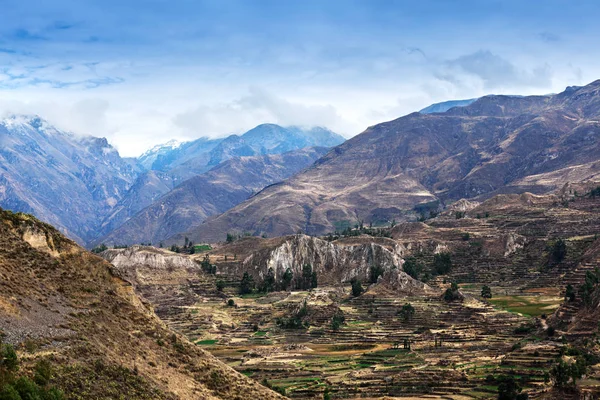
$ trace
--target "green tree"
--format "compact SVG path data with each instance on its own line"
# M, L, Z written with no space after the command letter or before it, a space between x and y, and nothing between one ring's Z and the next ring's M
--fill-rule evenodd
M444 300L450 302L450 301L459 300L461 297L458 287L457 283L452 282L450 288L447 288L444 294Z
M226 243L232 243L235 239L234 235L230 233L227 233L226 238Z
M317 288L318 284L318 279L316 270L313 270L312 274L311 275L311 288Z
M363 292L363 288L361 283L359 279L355 277L351 280L352 291L352 295L355 297L356 297L360 296Z
M222 292L226 286L224 281L222 280L217 280L216 283L216 287L219 292Z
M405 303L402 307L399 312L399 314L404 321L406 322L410 321L414 317L415 311L414 307L409 303Z
M434 272L438 275L442 275L446 274L450 272L452 268L452 263L451 258L449 253L439 253L434 255L433 266Z
M341 311L335 314L332 318L331 325L331 329L335 331L339 330L340 326L345 322L345 317Z
M265 292L266 293L273 291L275 287L275 277L274 272L272 268L269 268L261 286L261 291Z
M486 285L484 285L481 290L481 297L487 299L493 298L492 297L492 292L490 287Z
M500 383L498 385L498 400L527 400L529 396L525 393L522 393L522 389L515 380L513 376L506 376L499 378Z
M293 273L291 269L291 268L288 267L284 273L282 279L282 285L284 290L287 290L290 286L293 279Z
M556 263L560 263L566 257L567 251L566 241L562 239L557 239L552 246L551 254L553 259Z
M313 270L311 265L309 264L304 264L303 266L302 273L302 277L300 287L300 289L307 290L305 289L310 289L312 285L312 280Z
M5 384L0 391L0 400L22 400L20 395L19 394L19 393L13 386L9 384Z
M0 366L4 368L9 371L13 372L17 370L19 362L18 363L18 358L13 346L10 344L0 344L0 351L1 349L0 358Z
M383 275L384 270L382 266L377 265L373 265L370 269L370 283L375 284L373 283L377 283L379 276Z
M32 381L28 378L23 376L18 378L14 384L15 388L21 397L22 400L42 400L40 388Z
M419 275L421 274L422 270L423 269L421 264L417 262L417 260L413 257L407 257L404 262L403 267L404 272L408 274L410 276L415 279L419 279Z
M573 301L576 299L576 293L574 287L570 284L568 284L566 288L565 295L565 300L572 302Z
M240 286L240 293L243 294L247 294L252 293L253 290L255 286L254 280L252 276L247 273L249 272L245 272L241 281Z

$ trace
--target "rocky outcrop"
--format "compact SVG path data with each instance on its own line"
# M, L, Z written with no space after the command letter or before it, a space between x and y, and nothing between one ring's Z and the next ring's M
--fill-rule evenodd
M295 280L302 276L303 265L311 265L313 269L317 273L319 285L336 285L349 282L353 278L357 278L366 283L370 278L371 267L382 267L385 276L390 276L397 281L396 288L401 289L409 289L425 288L424 284L415 280L402 271L404 246L397 244L391 249L372 242L352 245L342 244L304 235L295 235L273 248L261 249L247 257L232 272L239 275L246 271L252 273L257 280L261 281L270 268L273 272L278 282L287 269L291 270ZM395 271L393 275L386 272Z
M142 284L148 284L160 282L167 284L181 281L187 279L190 273L196 273L200 271L200 266L189 257L161 249L145 246L134 246L124 249L110 249L103 252L100 255L114 266L116 274L136 286Z

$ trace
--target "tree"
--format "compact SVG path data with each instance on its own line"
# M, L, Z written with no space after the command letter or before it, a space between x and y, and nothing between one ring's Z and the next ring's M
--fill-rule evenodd
M444 300L449 302L452 301L460 299L461 297L458 287L457 283L452 282L450 288L447 288L444 294Z
M568 284L566 288L565 295L565 300L572 302L573 301L576 299L576 293L574 287L570 284Z
M226 242L228 243L232 243L235 239L234 235L230 233L227 233L226 238Z
M481 290L481 297L487 299L493 298L492 297L492 292L490 287L486 285L484 285Z
M288 267L284 273L282 279L282 285L284 290L287 290L290 286L293 279L293 273L291 269L291 268Z
M552 246L551 254L553 259L556 263L560 263L565 257L567 253L566 241L562 239L557 239Z
M233 299L228 299L227 304L230 308L231 307L235 306L235 303Z
M311 288L317 288L318 284L318 279L316 270L313 270L312 274L311 275Z
M528 395L525 393L521 393L522 389L515 380L513 376L505 376L499 378L500 382L498 386L498 400L524 400L528 399Z
M449 273L452 268L452 263L451 258L449 253L439 253L434 255L433 266L436 274L441 275Z
M331 329L335 331L339 330L340 326L345 322L345 317L341 311L335 314L332 318L331 327Z
M247 294L251 293L254 289L255 285L253 277L246 272L245 272L241 281L240 286L240 293L243 294Z
M357 297L363 293L363 288L361 283L359 279L355 277L351 279L352 291L352 295L355 297Z
M19 393L13 386L9 384L5 384L0 391L0 400L22 400L20 395L19 394Z
M273 291L275 286L275 277L274 272L272 268L269 268L265 277L262 284L261 291L265 292L266 293Z
M413 317L415 313L415 309L414 308L410 303L405 303L402 307L399 312L399 314L404 321L406 322L410 321Z
M379 276L383 275L384 270L382 266L377 265L373 265L370 269L370 283L375 284L373 283L377 283Z
M417 261L414 257L407 257L404 262L403 267L404 272L408 274L410 276L415 279L419 279L419 275L421 274L422 270L422 265L419 263Z
M217 290L220 292L222 292L225 287L225 282L222 280L217 280L216 285Z
M313 269L311 265L309 264L305 264L303 265L302 274L302 278L300 284L300 289L307 290L305 289L309 289L312 287Z
M13 372L17 370L19 362L18 363L18 358L13 346L10 344L2 344L0 350L1 350L0 355L0 366L4 368L9 371Z
M101 245L96 247L92 249L92 252L97 254L102 252L108 249L108 248L103 242Z

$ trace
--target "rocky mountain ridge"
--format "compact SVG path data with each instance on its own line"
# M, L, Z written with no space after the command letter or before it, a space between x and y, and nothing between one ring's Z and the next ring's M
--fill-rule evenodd
M600 160L600 80L585 86L568 89L556 95L519 97L513 96L485 96L466 106L453 108L444 113L425 114L415 113L370 128L329 152L309 169L279 184L268 187L260 193L223 214L211 219L184 235L195 241L222 241L226 232L242 231L273 236L285 235L299 231L316 235L343 229L361 222L383 225L402 220L415 220L425 208L431 211L460 199L484 199L499 193L517 193L536 189L541 193L564 185L562 170L571 170L570 176L593 176ZM553 183L535 186L529 183L533 176L553 173L557 178ZM173 236L172 241L181 241L183 235ZM580 174L572 172L583 168L587 172Z

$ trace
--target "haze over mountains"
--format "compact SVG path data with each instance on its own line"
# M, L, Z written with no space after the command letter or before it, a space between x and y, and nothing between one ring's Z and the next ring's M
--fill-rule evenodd
M361 134L336 147L307 170L281 183L271 186L220 216L211 219L184 235L195 241L222 241L228 231L240 231L277 236L302 231L315 236L360 223L388 224L394 220L415 219L423 210L427 213L461 198L486 198L496 193L530 191L541 194L565 183L563 179L553 179L567 173L581 181L597 174L600 164L600 80L583 87L570 87L560 94L543 96L485 96L466 106L453 108L444 113L415 113L371 127ZM184 234L174 237L172 241L182 241Z
M313 146L329 147L344 142L342 137L324 128L303 129L298 127L286 128L271 124L261 125L241 136L233 135L223 139L202 138L186 143L169 143L148 151L137 160L122 158L106 139L87 136L79 136L56 129L39 117L15 115L0 121L0 205L8 209L30 213L58 227L69 236L81 243L88 243L119 227L126 220L187 179L207 171L225 161L242 156L249 157L283 153ZM300 157L304 163L291 156L260 159L265 163L247 163L248 168L256 166L260 172L270 164L274 172L265 176L260 173L247 175L242 193L250 194L275 181L282 179L307 166L321 150L308 150ZM238 201L245 199L237 192L229 197ZM291 158L295 161L287 166L275 164L286 162ZM226 184L220 194L227 197ZM221 174L224 184L229 178ZM216 210L226 211L221 205ZM256 177L261 182L252 182Z

